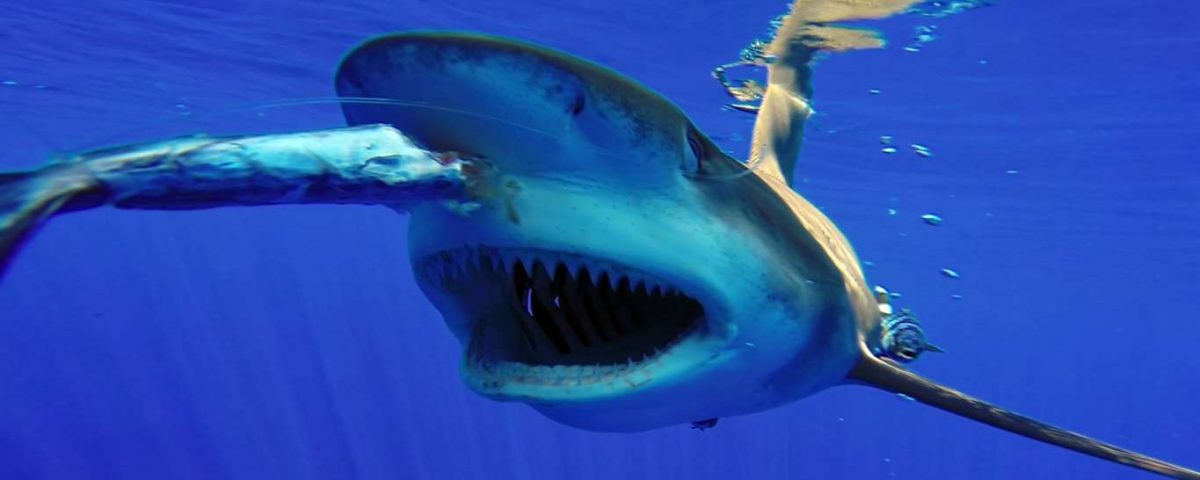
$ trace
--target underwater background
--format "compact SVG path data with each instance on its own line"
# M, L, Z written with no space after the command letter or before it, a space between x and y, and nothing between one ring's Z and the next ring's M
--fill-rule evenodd
M407 218L381 207L289 206L174 212L100 210L55 218L22 251L0 285L0 478L954 478L1151 478L1146 474L1008 434L872 389L842 386L770 412L725 419L708 432L676 427L638 434L591 433L555 424L523 405L491 402L471 393L458 378L459 347L414 284L406 255ZM892 41L887 49L828 57L815 72L816 109L797 171L798 189L840 224L865 262L869 280L903 295L894 302L913 309L944 354L927 354L913 368L933 379L1042 420L1193 468L1200 467L1200 162L1200 1L997 1L989 7L940 16L938 6L875 23ZM328 102L266 109L266 102L332 96L332 71L343 52L370 35L406 29L467 29L534 40L606 64L649 85L680 105L725 148L744 157L752 116L721 108L729 100L709 72L730 60L787 8L784 1L254 1L1 1L0 29L0 171L34 167L57 155L110 144L198 133L258 133L341 126L339 107ZM921 220L926 213L943 218L937 227Z

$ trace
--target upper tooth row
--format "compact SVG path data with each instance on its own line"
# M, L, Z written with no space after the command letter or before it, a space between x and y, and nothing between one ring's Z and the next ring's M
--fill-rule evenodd
M520 258L515 255L505 259L504 263L511 268L515 263L519 262L523 264L527 270L531 270L536 262L540 262L552 277L558 264L564 264L571 273L574 278L580 278L585 268L592 284L600 286L605 284L614 290L618 288L622 279L628 279L629 287L633 292L642 287L648 294L665 294L671 292L672 288L644 275L634 272L629 272L607 265L588 264L581 260L570 258L555 260Z
M574 257L552 258L540 258L554 255L540 255L536 258L509 252L499 253L493 250L470 249L448 262L433 262L428 271L435 279L458 276L472 270L477 270L486 262L491 269L508 273L512 271L516 263L521 263L527 271L531 271L534 264L540 262L552 276L559 263L566 265L577 279L585 267L593 284L600 285L605 281L610 288L617 290L621 278L628 278L631 291L636 291L640 288L644 288L646 292L653 295L674 293L673 288L654 279L636 272L628 272L612 266L587 262Z

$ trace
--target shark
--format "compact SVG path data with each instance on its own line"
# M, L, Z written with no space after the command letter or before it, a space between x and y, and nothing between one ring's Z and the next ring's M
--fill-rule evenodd
M837 26L831 22L887 17L913 4L912 0L797 0L763 57L769 74L760 96L749 160L741 161L724 152L673 103L629 77L571 54L519 40L465 32L419 31L383 35L360 44L346 55L335 73L335 91L344 99L383 99L341 103L350 130L257 139L230 139L175 146L155 145L103 152L66 164L0 176L0 252L9 257L35 227L57 213L109 205L125 208L204 208L275 203L347 203L387 205L410 214L409 257L417 284L463 347L459 373L470 389L491 399L526 403L555 422L592 431L634 432L690 423L703 430L723 419L784 406L838 385L864 385L910 397L924 404L1019 435L1170 478L1200 479L1200 473L1026 417L922 377L903 365L932 348L906 312L897 317L884 295L869 285L850 242L828 217L793 189L792 176L811 106L812 61L822 52L870 48L883 42L874 32ZM245 161L228 162L229 151L238 152Z

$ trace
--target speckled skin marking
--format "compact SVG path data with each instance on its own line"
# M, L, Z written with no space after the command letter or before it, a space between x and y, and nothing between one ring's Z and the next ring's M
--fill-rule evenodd
M481 35L439 32L407 32L370 39L357 47L342 62L334 82L340 95L346 97L378 95L381 90L388 91L388 97L403 100L403 85L385 89L380 83L402 76L407 69L428 74L460 69L478 72L480 76L498 72L511 72L510 82L537 94L542 98L559 105L564 116L577 115L586 109L607 123L621 129L619 137L650 149L677 145L684 132L680 127L691 123L680 109L660 95L609 69L560 52L529 43ZM356 123L356 106L348 105L344 108L351 123ZM504 83L496 83L493 88L505 88ZM412 129L400 126L407 133Z

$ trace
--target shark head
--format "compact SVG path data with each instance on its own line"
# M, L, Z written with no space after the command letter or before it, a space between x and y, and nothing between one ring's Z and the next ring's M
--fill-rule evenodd
M472 389L491 398L525 402L561 423L594 430L631 431L754 412L783 404L843 381L858 357L856 304L847 294L846 269L857 271L857 263L840 266L817 236L841 234L797 221L796 208L817 212L801 200L723 153L671 102L625 76L576 57L523 42L469 34L413 33L374 38L350 52L335 78L339 96L390 99L388 103L348 102L342 107L350 124L391 123L427 147L482 159L502 174L494 202L467 214L433 204L412 211L410 257L418 283L464 347L461 375Z

